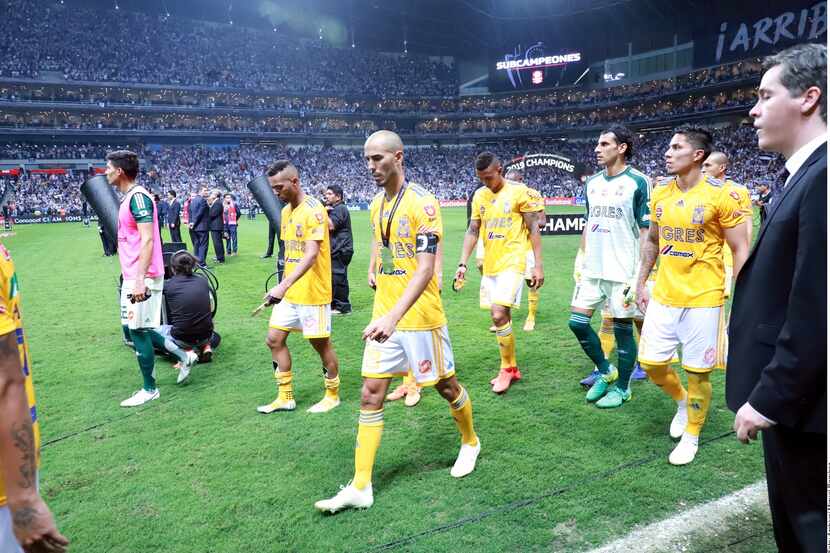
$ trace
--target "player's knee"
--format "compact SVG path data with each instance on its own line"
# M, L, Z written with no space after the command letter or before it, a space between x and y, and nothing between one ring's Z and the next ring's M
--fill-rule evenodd
M282 347L284 344L284 340L278 335L274 333L269 332L266 336L265 342L267 346L271 349Z
M457 381L454 377L449 378L438 381L435 385L436 391L446 400L451 402L455 400L461 392L461 388Z
M374 410L382 408L383 404L385 390L381 382L376 382L370 379L364 380L364 381L361 391L361 409L370 409Z
M496 308L494 307L491 312L492 322L497 326L502 327L510 322L510 317L509 313L506 309L502 308Z

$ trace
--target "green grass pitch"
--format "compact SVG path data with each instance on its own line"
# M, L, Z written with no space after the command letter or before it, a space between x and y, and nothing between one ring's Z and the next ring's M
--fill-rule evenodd
M361 331L370 320L372 293L366 284L368 256L368 213L352 212L356 251L349 273L354 314L333 319L333 342L340 360L343 404L326 415L304 413L323 393L319 359L299 335L288 339L294 361L297 412L260 415L254 409L276 394L265 337L268 314L251 319L250 312L259 302L274 260L260 260L266 241L266 220L242 220L239 229L240 254L215 270L220 282L217 327L224 339L211 364L197 365L187 385L175 386L176 373L165 359L157 362L161 399L131 411L118 405L141 385L134 353L121 343L116 292L117 259L103 257L96 229L77 224L17 226L16 235L4 240L17 264L43 434L41 487L74 551L132 553L378 551L421 552L580 551L624 535L635 525L658 521L688 507L738 490L764 476L760 446L742 447L730 433L733 417L724 405L724 373L715 373L713 403L696 462L686 467L671 467L666 459L674 444L667 434L674 403L648 382L633 383L633 400L621 409L604 413L586 403L578 380L592 368L567 326L572 286L572 264L579 237L544 237L545 282L535 332L521 332L527 305L514 314L519 363L525 378L502 397L494 396L488 384L498 366L498 346L489 331L489 313L478 309L478 276L473 269L468 286L458 295L449 289L464 233L464 209L445 209L444 299L460 382L469 390L483 450L475 473L459 481L448 475L460 442L445 402L431 389L415 409L398 402L386 406L385 429L374 472L375 504L371 509L324 516L313 509L313 501L331 495L351 478L360 388Z

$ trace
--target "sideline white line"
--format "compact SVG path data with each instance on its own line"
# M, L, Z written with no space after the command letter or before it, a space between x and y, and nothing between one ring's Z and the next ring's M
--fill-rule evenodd
M589 552L590 553L663 553L671 551L684 551L692 538L702 533L717 535L720 525L719 521L726 521L754 507L769 506L765 479L731 494L682 512L670 518L637 528L626 536Z

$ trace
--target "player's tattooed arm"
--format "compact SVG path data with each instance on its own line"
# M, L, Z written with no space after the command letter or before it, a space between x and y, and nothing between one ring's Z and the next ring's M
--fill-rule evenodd
M534 256L535 264L531 280L531 286L536 290L544 284L544 278L542 254L541 235L539 221L544 216L544 212L527 212L522 214L523 220L525 225L529 231L529 238Z
M25 384L25 377L21 368L16 333L12 332L0 337L0 462L10 498L15 494L26 496L36 495L36 453L30 413L26 399Z
M652 223L649 227L648 231L641 242L640 259L640 267L637 279L637 303L644 314L649 300L646 284L648 277L654 266L658 253L659 241L658 224Z

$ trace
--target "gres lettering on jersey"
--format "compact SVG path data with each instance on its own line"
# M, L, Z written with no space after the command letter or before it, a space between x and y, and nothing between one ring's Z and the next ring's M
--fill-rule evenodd
M523 220L523 214L544 211L544 203L539 193L535 190L517 182L506 180L503 186L495 195L486 186L478 189L473 196L471 219L481 221L481 235L485 250L483 270L484 276L491 276L507 271L524 274L526 266L526 252L530 249L529 232Z
M416 248L418 235L434 234L440 241L444 235L439 204L433 195L418 184L408 183L390 225L389 218L395 201L384 201L385 192L380 192L373 200L370 206L370 217L374 246L376 250L376 288L372 319L376 319L388 313L395 305L411 280L417 267ZM423 292L398 323L397 330L429 330L439 328L447 324L436 279L432 278ZM389 246L392 256L393 268L382 267L382 235L389 226ZM382 205L384 214L379 214Z
M21 369L25 378L25 390L32 421L37 460L39 465L40 430L37 415L28 346L23 326L20 305L20 298L18 281L16 276L14 264L9 253L4 246L0 243L0 335L4 335L14 332L16 335ZM2 474L0 469L0 506L6 505L7 499Z
M658 273L653 295L662 304L674 307L716 307L723 304L724 279L723 250L725 229L733 228L745 220L746 215L732 189L719 180L704 176L697 184L685 192L680 190L674 178L663 181L653 189L651 208L651 223L658 226L659 243L658 256Z
M290 287L286 293L284 299L294 304L307 305L322 305L331 303L332 297L330 243L327 213L320 201L307 195L295 210L289 203L283 207L281 214L281 232L285 245L285 276L291 276L304 256L307 241L312 240L320 242L319 252L315 261L305 274Z
M642 173L627 166L621 173L611 177L602 172L590 177L586 183L586 206L587 218L585 230L586 250L584 260L583 276L617 282L628 282L636 276L640 256L639 229L649 227L650 180Z

